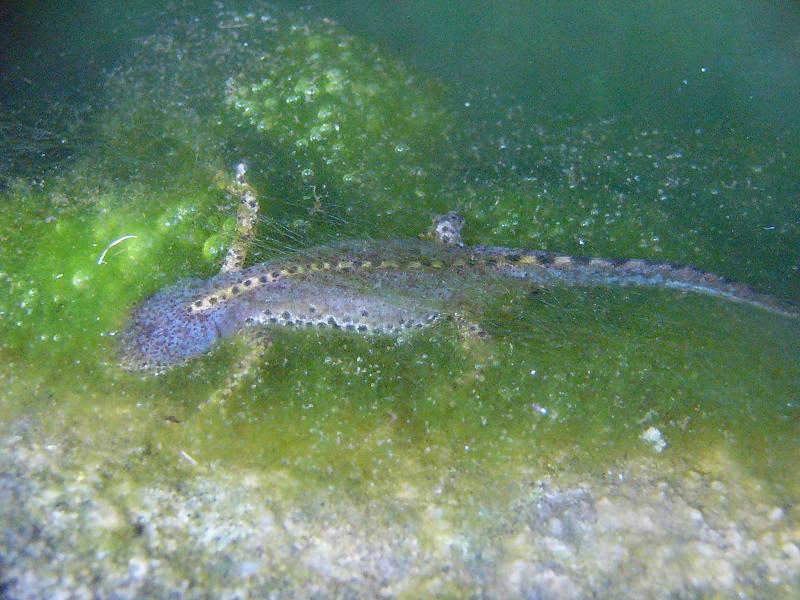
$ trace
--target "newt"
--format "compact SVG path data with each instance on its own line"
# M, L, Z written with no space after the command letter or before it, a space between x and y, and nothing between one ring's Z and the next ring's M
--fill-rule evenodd
M162 372L210 351L219 341L246 330L275 327L330 328L361 335L406 336L443 320L453 320L473 335L484 336L482 328L463 319L459 307L492 284L519 279L541 286L560 284L580 286L649 286L707 295L755 307L793 319L800 318L800 307L692 267L633 259L586 258L551 252L482 245L466 246L460 237L464 219L454 212L434 218L433 240L417 239L378 241L354 240L310 248L263 263L245 267L247 248L253 236L258 208L257 196L245 178L246 168L243 163L237 166L235 190L241 198L236 237L228 251L219 274L205 280L183 280L160 291L136 305L120 338L120 365L127 370Z

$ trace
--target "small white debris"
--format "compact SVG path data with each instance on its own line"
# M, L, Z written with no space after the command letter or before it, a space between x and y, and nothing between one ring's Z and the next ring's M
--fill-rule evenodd
M98 265L105 264L105 257L109 250L118 244L124 241L130 239L137 237L134 235L125 235L113 241L108 245L105 248L101 253L97 260L96 264Z
M654 427L649 427L640 434L639 438L644 442L651 444L654 450L658 453L662 452L666 447L666 443L660 430Z
M182 458L186 460L194 466L197 466L198 464L196 460L183 450L180 450L179 453Z

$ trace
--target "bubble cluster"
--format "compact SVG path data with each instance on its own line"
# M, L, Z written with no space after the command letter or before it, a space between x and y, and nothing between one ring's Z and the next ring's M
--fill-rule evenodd
M286 28L276 33L273 48L262 56L257 71L246 70L246 74L229 83L226 98L228 105L258 131L290 152L304 182L322 181L333 191L350 195L354 190L340 184L358 182L358 191L377 206L394 205L430 194L439 186L440 175L429 166L453 154L449 147L455 120L446 110L442 88L414 75L399 62L388 58L375 47L346 33L342 28L328 20L313 20L300 26ZM424 164L431 174L418 176Z

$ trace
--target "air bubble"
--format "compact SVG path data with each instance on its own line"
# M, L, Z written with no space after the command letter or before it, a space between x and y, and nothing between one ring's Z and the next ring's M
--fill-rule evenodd
M72 278L72 282L73 286L79 288L83 288L90 281L91 277L89 274L82 270L77 270L74 274Z

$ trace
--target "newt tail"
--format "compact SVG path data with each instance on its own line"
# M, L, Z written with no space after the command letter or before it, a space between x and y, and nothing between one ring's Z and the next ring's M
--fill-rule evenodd
M789 318L800 319L800 307L796 305L756 291L746 285L730 281L718 275L702 271L690 266L667 263L655 263L641 259L614 259L577 257L541 251L516 251L508 248L478 246L472 250L477 254L484 254L488 257L495 256L501 258L499 271L510 276L543 284L562 282L569 285L590 286L656 287L706 295L741 304L750 305Z

